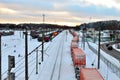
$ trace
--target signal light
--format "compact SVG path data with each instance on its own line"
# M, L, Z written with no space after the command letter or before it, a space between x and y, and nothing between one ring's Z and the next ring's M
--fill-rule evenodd
M9 56L11 55L8 56L9 62L9 66L10 68L14 68L15 66L15 56Z

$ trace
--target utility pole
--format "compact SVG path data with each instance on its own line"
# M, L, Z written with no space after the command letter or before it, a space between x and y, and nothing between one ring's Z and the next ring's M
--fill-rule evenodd
M11 70L10 65L10 61L9 63L10 60L8 58L8 80L10 80L10 72ZM9 55L8 57L10 57Z
M85 47L86 37L85 32L86 34L86 24L84 24L83 33L83 48L85 51Z
M45 14L41 15L43 16L43 25L45 21Z
M85 33L83 29L83 48L85 51Z
M38 47L36 50L36 74L38 74Z
M67 42L67 37L68 33L66 29L66 40Z
M42 32L42 63L44 59L44 32Z
M101 25L99 28L99 32L98 45L98 70L100 67L100 45L101 39L100 41L101 31L101 27L100 29Z
M2 70L1 72L2 68L2 60L1 47L1 33L0 36L0 80L2 80Z
M26 27L25 38L25 80L28 80L28 39L27 34L28 36L27 29Z
M42 63L44 59L44 30L42 30ZM45 14L43 14L43 25L44 27L45 15Z

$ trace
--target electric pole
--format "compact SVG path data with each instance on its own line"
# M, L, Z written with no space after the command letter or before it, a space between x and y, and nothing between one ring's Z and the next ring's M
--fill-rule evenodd
M42 31L42 63L44 59L44 28ZM44 27L45 15L45 14L43 14L43 25Z
M38 47L36 50L36 74L38 74Z
M45 21L45 14L41 15L43 16L43 25Z
M85 51L85 47L86 37L86 33L85 35L86 31L86 24L84 24L83 33L83 48Z
M100 41L101 31L101 27L100 29L101 25L99 28L99 32L98 43L98 70L100 67L100 45L101 39Z
M25 80L28 80L28 39L27 35L28 35L27 29L26 27L25 38Z
M1 72L2 68L2 60L1 47L1 33L0 36L0 80L2 80L2 70Z

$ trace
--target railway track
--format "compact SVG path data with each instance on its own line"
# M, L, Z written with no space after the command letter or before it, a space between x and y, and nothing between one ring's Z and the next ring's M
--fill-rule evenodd
M42 63L44 63L43 66L44 66L43 69L41 65L41 70L38 78L36 79L39 80L61 80L61 76L62 64L63 60L62 62L63 58L63 50L65 38L64 35L65 33L64 32L60 34L61 35L56 37L59 39L56 40L55 38L52 42L54 43L52 44L51 45L47 51L49 55L46 60Z
M64 41L65 40L61 39L61 42L59 46L57 51L57 55L55 61L52 71L52 73L50 79L51 80L60 80L60 76L61 68L62 57L63 51L63 45Z
M103 44L101 44L101 49L107 53L108 54L112 56L118 60L120 61L120 52L116 50L113 48L112 50L108 50L107 46L106 45L107 43ZM108 43L111 45L116 44L114 43Z

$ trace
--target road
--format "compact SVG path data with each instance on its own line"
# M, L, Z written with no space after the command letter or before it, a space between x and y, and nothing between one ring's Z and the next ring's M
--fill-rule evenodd
M107 44L109 44L108 43L104 43L105 44L101 44L101 49L107 53L108 54L112 56L118 60L120 61L120 52L118 51L113 48L112 50L108 50L107 46L105 45ZM114 43L109 43L110 44L111 45L116 44Z

